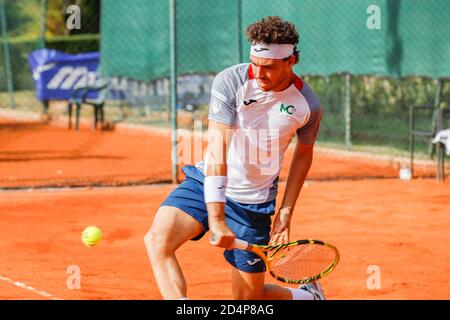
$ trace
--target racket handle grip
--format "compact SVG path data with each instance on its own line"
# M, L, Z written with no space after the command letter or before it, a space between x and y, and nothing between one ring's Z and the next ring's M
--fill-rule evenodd
M249 243L243 240L239 239L235 239L234 244L234 248L240 249L243 250L247 250L249 247Z

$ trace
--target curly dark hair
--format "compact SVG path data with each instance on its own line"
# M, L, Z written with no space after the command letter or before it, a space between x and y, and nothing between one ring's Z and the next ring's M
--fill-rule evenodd
M299 56L299 51L297 51L296 46L299 41L299 35L295 28L295 25L285 20L278 16L268 16L248 26L246 30L246 34L248 39L251 43L260 42L264 43L287 44L291 44L295 46L294 53L296 57L296 62L298 62Z

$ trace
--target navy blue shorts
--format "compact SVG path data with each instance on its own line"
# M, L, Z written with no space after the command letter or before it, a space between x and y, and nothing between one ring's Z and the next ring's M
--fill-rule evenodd
M244 204L236 202L228 198L225 207L226 221L228 226L235 234L237 238L256 244L267 244L270 239L271 217L275 211L275 200L259 204ZM191 240L198 240L203 237L209 229L207 209L204 200L204 191L203 186L204 176L202 172L193 166L184 166L182 170L186 178L167 198L160 206L170 206L178 208L193 217L202 224L204 229L203 233ZM229 263L238 269L243 271L252 273L265 271L265 265L257 255L249 251L234 249L234 250L224 250L224 257Z

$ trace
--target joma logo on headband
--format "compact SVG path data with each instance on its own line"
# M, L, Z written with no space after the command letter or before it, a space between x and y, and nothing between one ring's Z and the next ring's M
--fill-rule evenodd
M254 51L259 52L263 51L267 51L270 49L266 48L255 48Z

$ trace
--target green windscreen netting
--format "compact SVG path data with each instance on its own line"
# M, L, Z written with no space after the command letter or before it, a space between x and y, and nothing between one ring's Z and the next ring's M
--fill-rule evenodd
M419 75L437 78L450 76L450 27L447 20L450 9L450 0L342 0L338 1L320 0L230 0L224 1L178 0L176 9L177 21L177 61L179 74L218 72L225 67L248 60L248 44L244 33L247 25L267 15L279 15L295 24L300 32L301 63L295 68L298 73L327 76L333 74L347 72L356 75L375 75L391 77L401 77L411 75ZM129 1L103 0L101 22L101 71L106 76L123 76L146 81L169 76L169 1L149 1L141 0ZM380 28L370 29L367 24L379 13Z

